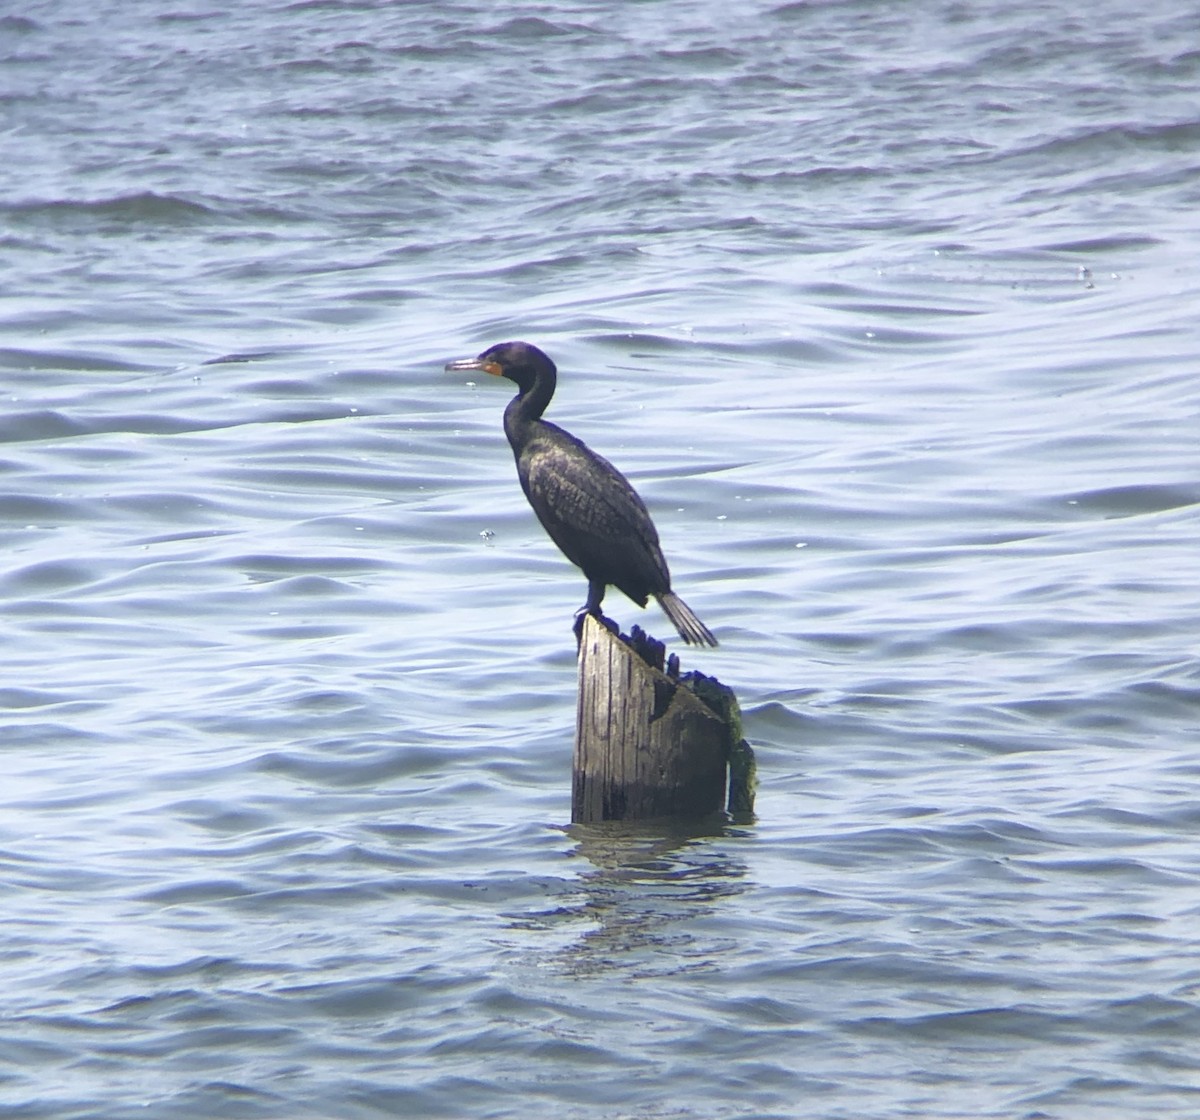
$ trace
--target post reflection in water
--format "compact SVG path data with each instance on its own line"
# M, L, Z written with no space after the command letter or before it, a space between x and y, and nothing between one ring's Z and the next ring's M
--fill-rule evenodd
M559 913L574 922L587 921L590 927L559 957L558 964L564 971L578 975L614 970L636 975L676 973L710 965L713 942L694 923L706 920L713 905L732 900L749 888L746 864L714 840L746 834L742 829L707 821L690 828L682 826L653 830L645 825L612 824L570 827L569 834L578 841L576 852L594 866L579 878L574 902Z

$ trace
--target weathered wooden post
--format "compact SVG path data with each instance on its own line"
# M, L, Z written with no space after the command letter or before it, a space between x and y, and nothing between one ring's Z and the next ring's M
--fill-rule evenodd
M753 755L741 735L736 702L730 689L696 672L679 677L678 660L673 654L664 671L662 644L635 628L630 639L615 634L590 615L583 619L579 656L579 688L573 774L572 822L578 823L659 818L700 818L726 809L726 775L732 773L728 806L732 813L748 815L753 807Z

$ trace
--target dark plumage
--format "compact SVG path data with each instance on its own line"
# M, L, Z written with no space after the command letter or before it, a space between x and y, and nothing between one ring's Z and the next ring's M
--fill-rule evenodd
M631 484L615 467L565 430L541 418L556 388L556 366L540 349L523 342L505 342L493 346L477 357L448 363L446 371L479 371L513 380L520 390L504 411L504 429L515 456L520 483L538 519L566 557L583 570L590 586L585 611L598 617L607 586L614 585L642 608L653 595L686 643L717 645L716 639L685 603L671 591L669 573L650 514Z

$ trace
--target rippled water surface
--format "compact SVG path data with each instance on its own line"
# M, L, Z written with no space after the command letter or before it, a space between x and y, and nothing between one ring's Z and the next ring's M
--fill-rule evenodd
M1200 18L1185 5L811 2L581 4L36 0L1 17L0 602L3 606L0 1115L25 1118L794 1118L1195 1116L1200 1110L1200 547L1200 107ZM586 590L525 507L499 423L508 387L442 373L443 363L508 337L537 342L562 371L551 415L621 465L653 508L680 591L722 641L684 659L736 689L762 772L757 821L695 834L568 827L575 682L571 616ZM610 593L609 614L664 632L665 620Z

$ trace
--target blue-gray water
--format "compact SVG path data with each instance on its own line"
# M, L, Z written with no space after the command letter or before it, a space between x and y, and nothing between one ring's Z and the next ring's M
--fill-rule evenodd
M455 3L36 0L0 15L0 391L0 766L0 1116L62 1120L448 1117L577 1120L1191 1117L1200 1113L1200 74L1200 16L1181 3L823 2ZM543 345L563 371L551 415L623 467L653 507L679 590L722 641L684 659L737 689L762 772L758 822L692 837L567 828L575 681L570 621L585 584L545 539L521 497L499 423L510 386L442 374L443 362L514 336ZM609 614L670 629L611 592Z

